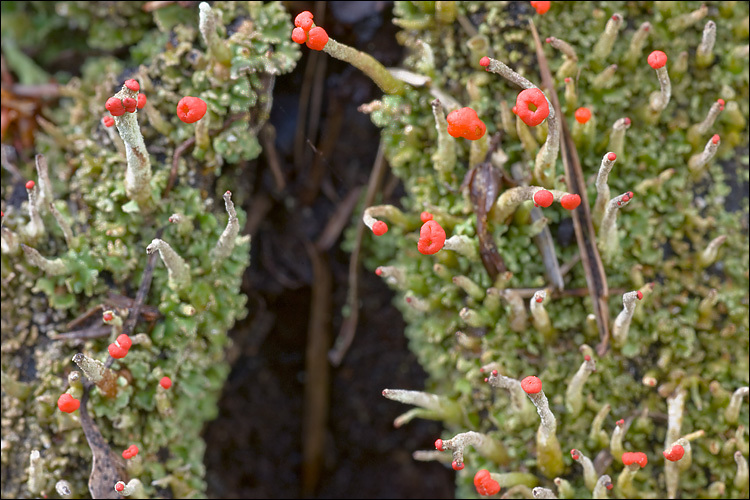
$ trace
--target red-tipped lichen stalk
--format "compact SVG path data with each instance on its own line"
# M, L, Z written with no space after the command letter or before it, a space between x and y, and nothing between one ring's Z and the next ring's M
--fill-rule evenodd
M534 201L538 206L547 207L551 205L550 199L562 203L564 208L571 210L577 207L580 203L580 196L563 191L555 190L548 190L539 186L518 186L506 190L499 196L490 214L493 221L497 223L504 223L516 210L524 201ZM545 193L549 193L553 196L551 198Z
M671 449L672 445L681 437L681 429L684 416L684 407L687 394L686 390L680 386L674 393L667 398L667 406L668 414L667 429L665 441L665 446ZM664 473L668 496L670 498L675 498L679 481L679 474L680 470L676 463L668 461L665 465Z
M687 138L695 147L705 134L708 133L711 128L714 124L716 119L725 107L725 101L722 99L717 99L711 106L704 120L699 123L695 124L688 129Z
M708 164L717 152L721 142L719 134L716 134L709 139L703 151L692 156L691 157L688 162L688 168L693 179L697 180L707 171Z
M184 259L176 253L168 243L163 240L156 238L147 246L146 251L149 255L157 251L159 252L161 258L168 270L168 283L169 287L176 291L180 291L189 287L191 283L191 271L190 267Z
M627 430L624 419L619 419L621 420L616 421L615 426L612 433L609 446L611 455L616 459L614 460L619 460L622 455L624 451L623 444L623 438Z
M542 334L546 342L552 341L555 333L548 314L544 305L544 301L547 296L546 290L537 290L530 300L530 311L533 326Z
M641 291L632 291L623 294L623 310L619 313L614 322L612 330L613 343L615 347L621 348L626 342L631 322L635 309L637 301L642 299L643 295Z
M596 371L596 365L593 359L593 351L588 345L582 345L579 350L584 356L584 360L578 370L569 383L566 390L566 407L572 417L577 416L581 411L583 407L583 398L582 393L583 387L590 375ZM593 485L588 488L592 489Z
M652 27L649 22L643 22L634 33L631 39L628 50L622 61L626 66L631 67L635 66L640 59L641 61L642 53Z
M616 120L612 127L612 130L610 135L608 149L612 152L614 152L617 157L622 157L624 149L624 142L627 130L631 125L631 120L627 117Z
M600 36L592 51L592 56L594 60L602 62L608 57L611 52L618 35L618 33L623 23L623 17L618 13L614 13L607 22L604 32Z
M632 201L633 197L633 192L627 192L615 197L607 203L605 210L600 223L597 240L597 244L600 251L605 262L611 262L614 257L619 251L619 238L617 232L617 228L616 219L618 211Z
M292 34L292 40L300 44L305 43L310 49L321 50L338 59L349 63L359 69L374 81L384 93L400 95L404 93L406 89L405 84L393 76L384 66L371 56L346 45L337 42L329 36L323 28L315 25L312 21L313 15L306 11L306 18L310 19L310 23L305 22L304 26L298 24Z
M550 479L560 474L564 468L561 448L556 436L556 418L550 409L548 400L542 389L542 381L535 376L528 376L521 381L522 387L536 408L541 420L536 434L537 454L537 464L542 474Z
M555 37L547 37L546 42L556 49L563 53L564 57L564 61L558 70L557 74L557 78L562 79L576 76L577 72L577 66L578 58L576 53L572 46L563 40Z
M532 416L534 411L519 380L499 374L498 370L492 370L489 377L484 380L492 386L505 389L509 392L512 408L525 419Z
M697 264L702 267L707 267L713 264L716 260L718 256L718 252L721 246L727 239L727 235L721 235L711 240L703 251L700 252L697 257Z
M558 121L554 108L548 98L542 93L550 114L546 117L548 125L548 131L546 140L536 157L534 174L537 179L546 183L549 179L554 179L555 175L553 168L559 152L560 142L560 133ZM489 57L484 57L480 63L486 70L500 75L515 84L527 90L534 89L541 92L535 85L500 61Z
M588 489L592 491L595 489L597 482L597 475L592 461L585 455L581 451L576 449L571 449L571 457L581 465L583 469L583 473L584 483Z
M25 226L24 231L28 239L32 242L36 241L45 234L45 228L40 214L39 195L39 188L33 180L28 180L25 185L27 191L28 203L29 222Z
M382 278L390 285L403 290L406 289L408 284L406 278L406 269L402 266L379 266L374 273Z
M663 51L655 50L648 57L648 63L656 72L660 85L660 91L652 93L649 100L649 106L651 113L651 118L654 119L658 117L661 112L665 109L669 102L671 97L671 84L666 66L667 62L667 56Z
M648 461L646 454L642 452L627 452L622 454L622 463L626 466L618 477L617 486L618 493L626 498L634 498L639 496L637 491L632 487L632 480L639 470L647 465Z
M482 469L475 474L474 483L477 493L483 496L492 496L498 494L501 488L509 488L520 485L527 487L533 487L538 483L538 479L533 474L521 472L498 473L490 472L486 469Z
M118 481L114 486L115 491L121 495L127 497L133 496L135 498L147 498L145 490L140 480L136 478L132 479L126 484L122 481Z
M386 218L398 225L405 227L411 227L412 221L399 209L392 205L379 205L366 208L363 213L363 222L376 236L380 236L384 234L388 231L388 227L386 223L378 219L381 218Z
M381 394L386 398L406 404L414 405L419 407L397 418L394 424L402 425L412 419L417 417L435 420L441 420L447 423L459 424L463 422L463 412L460 406L455 402L445 397L421 391L417 391L393 389L384 389ZM408 414L410 418L404 418Z
M597 196L592 213L593 224L595 228L599 227L611 195L607 181L610 173L617 159L617 155L613 152L608 152L603 156L596 180L595 184L597 192Z
M478 453L483 457L494 462L499 465L506 465L509 461L509 457L502 443L491 437L485 434L472 431L462 433L458 434L451 439L447 440L438 439L435 443L436 448L440 451L452 451L453 455L452 468L457 471L464 469L464 455L465 449L469 446L473 446Z
M127 197L137 202L141 210L146 210L150 205L152 198L150 183L152 174L149 154L147 150L138 124L136 108L139 88L124 84L121 90L107 101L107 108L113 114L118 131L125 145L127 162L127 167L125 179L125 185ZM131 113L123 106L131 99L135 104Z
M437 131L437 148L432 158L433 163L436 170L443 180L447 180L450 173L454 170L456 162L456 139L447 132L448 124L441 101L435 98L431 103Z
M605 475L600 476L594 488L592 498L597 499L604 499L608 498L608 492L613 489L613 484L610 476L605 474Z
M226 191L223 196L225 203L225 208L229 216L226 226L214 248L211 251L210 255L213 267L217 268L221 263L225 259L231 254L236 243L239 232L239 223L234 205L231 199L231 191Z

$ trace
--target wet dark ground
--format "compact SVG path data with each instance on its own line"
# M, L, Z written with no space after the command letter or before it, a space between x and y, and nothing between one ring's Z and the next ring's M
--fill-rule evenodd
M393 429L393 419L411 407L385 399L380 392L385 388L422 389L425 375L407 347L401 314L390 305L394 295L381 280L360 266L360 316L356 337L341 365L329 370L329 407L325 430L325 449L314 491L305 495L302 488L303 396L306 383L316 383L317 373L306 371L306 350L314 276L305 241L315 241L348 194L367 185L378 147L379 131L357 107L383 95L361 72L322 53L311 62L310 50L302 46L303 58L293 73L277 80L271 122L276 130L275 143L285 187L280 190L270 170L270 154L266 151L248 170L255 173L241 180L254 195L249 204L252 237L252 263L244 278L243 292L249 295L248 316L230 333L234 340L233 369L220 402L220 416L206 427L206 463L210 497L224 498L453 498L453 471L440 464L413 461L411 454L414 450L431 449L442 428L438 422L416 420L399 429ZM293 13L308 9L335 40L366 51L387 65L397 65L403 49L395 43L389 2L329 2L324 6L292 1L288 6ZM338 334L346 298L350 254L340 249L342 236L321 256L328 261L331 276L330 341ZM303 128L303 157L293 150L299 121L319 126ZM299 119L300 98L311 110L303 121ZM305 101L303 89L306 82L313 87L309 100ZM315 72L325 70L325 76L314 86Z

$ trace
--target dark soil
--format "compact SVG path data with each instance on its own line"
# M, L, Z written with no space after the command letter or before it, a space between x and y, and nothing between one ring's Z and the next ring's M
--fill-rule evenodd
M279 191L270 172L267 152L250 168L256 175L247 181L252 195L248 209L252 220L254 210L266 213L250 226L252 233L252 263L244 278L244 291L249 297L249 316L234 328L233 368L220 404L220 415L205 430L207 477L210 497L235 498L294 498L302 496L303 393L306 384L315 384L316 373L307 373L305 356L312 298L313 272L304 241L315 241L348 193L367 184L379 143L379 130L355 108L382 95L378 88L356 69L322 54L311 62L311 51L303 47L304 56L292 74L277 80L271 122L277 131L276 146L287 187ZM401 315L391 304L393 294L380 278L360 268L360 316L356 337L340 367L330 369L330 398L324 453L313 498L452 498L454 493L453 471L435 462L416 462L410 457L413 450L430 449L441 431L440 423L416 420L399 429L393 429L393 419L411 407L385 399L380 392L385 388L422 389L425 375L407 347ZM389 2L329 2L324 12L314 10L320 6L296 1L289 9L294 12L310 9L334 39L366 51L387 65L398 65L403 50L395 41ZM320 104L317 136L305 134L307 161L295 163L293 147L298 121L300 90L318 64L326 64L320 103L311 98L308 109ZM337 336L342 320L341 311L346 302L349 254L340 250L342 235L326 254L332 282L330 340Z

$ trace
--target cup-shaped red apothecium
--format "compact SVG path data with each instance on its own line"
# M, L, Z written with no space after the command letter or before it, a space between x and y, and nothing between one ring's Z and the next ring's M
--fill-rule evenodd
M420 236L418 242L418 251L425 255L431 255L437 253L444 246L446 238L446 233L439 223L433 220L429 220L424 223L420 230Z
M176 110L178 116L180 120L186 123L194 123L203 118L207 110L207 103L198 97L184 96L178 103Z
M542 91L537 88L530 88L522 91L518 94L515 108L515 112L527 126L536 126L543 122L549 115L549 105Z

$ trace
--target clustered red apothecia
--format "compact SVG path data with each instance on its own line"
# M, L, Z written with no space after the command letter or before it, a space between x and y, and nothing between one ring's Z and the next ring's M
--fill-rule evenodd
M111 356L116 359L120 359L125 357L128 353L129 349L132 345L132 341L127 334L121 334L117 337L116 341L108 346L108 351Z
M479 118L475 110L469 107L465 107L449 113L446 119L448 123L447 131L453 137L457 138L462 137L471 140L477 140L484 136L486 130L486 126Z
M127 448L127 449L122 452L122 457L127 460L134 457L138 454L139 450L138 445L137 447L134 443Z
M305 43L308 48L315 50L323 50L329 39L327 32L321 27L314 25L312 12L304 11L296 16L295 21L295 27L292 33L292 40L299 44Z

